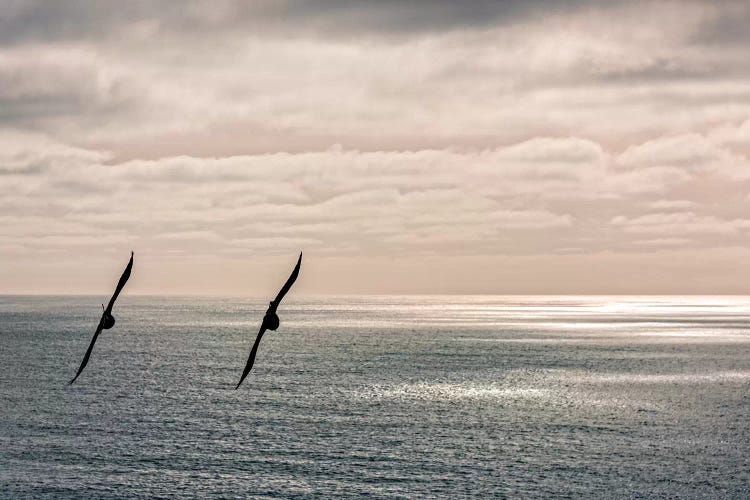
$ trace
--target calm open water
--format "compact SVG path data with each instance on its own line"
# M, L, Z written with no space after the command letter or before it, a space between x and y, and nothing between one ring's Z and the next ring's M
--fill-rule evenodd
M110 297L0 297L0 496L16 498L109 497L304 497L361 496L415 498L441 497L750 498L750 297L381 297L289 299L281 305L281 329L265 334L254 369L239 391L234 390L268 301L231 298L123 297L115 308L116 326L100 336L88 366L74 386L65 386L79 365L102 311L99 304Z

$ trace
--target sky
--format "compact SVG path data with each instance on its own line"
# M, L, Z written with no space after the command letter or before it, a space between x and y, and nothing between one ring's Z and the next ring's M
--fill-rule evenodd
M750 3L742 1L617 2L568 1L324 0L65 2L0 0L0 293L109 293L134 249L135 265L128 293L273 296L303 250L304 256L297 294L405 293L410 294L737 294L750 293Z

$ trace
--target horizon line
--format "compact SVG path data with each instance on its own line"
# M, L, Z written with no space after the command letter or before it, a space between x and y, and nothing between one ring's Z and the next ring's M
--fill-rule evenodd
M485 297L750 297L750 292L744 293L654 293L650 292L638 293L491 293L475 293L470 293L309 293L297 294L296 298L341 297L456 297L464 296ZM264 295L211 293L205 294L153 293L131 293L122 297L163 297L186 298L237 298L260 299L268 298ZM108 295L106 292L98 293L37 293L33 292L15 293L0 292L0 297L92 297ZM295 297L289 297L292 301Z

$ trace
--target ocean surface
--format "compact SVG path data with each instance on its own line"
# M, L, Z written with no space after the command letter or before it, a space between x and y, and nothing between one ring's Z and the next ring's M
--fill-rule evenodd
M281 328L264 336L254 369L239 390L234 390L268 302L264 299L136 297L123 294L115 308L116 326L100 336L86 370L74 385L66 386L83 358L107 297L0 296L0 496L4 498L245 498L372 497L393 498L750 498L750 297L365 297L287 298L280 308Z

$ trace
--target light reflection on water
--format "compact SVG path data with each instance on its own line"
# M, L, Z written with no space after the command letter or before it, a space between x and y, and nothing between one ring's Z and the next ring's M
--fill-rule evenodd
M239 392L233 390L268 301L231 298L160 298L123 296L116 311L118 325L101 336L88 367L74 387L64 386L79 364L99 316L101 297L0 297L0 497L233 497L376 496L457 498L464 496L749 498L750 402L750 299L743 297L332 297L284 301L280 331L264 337L256 367Z

